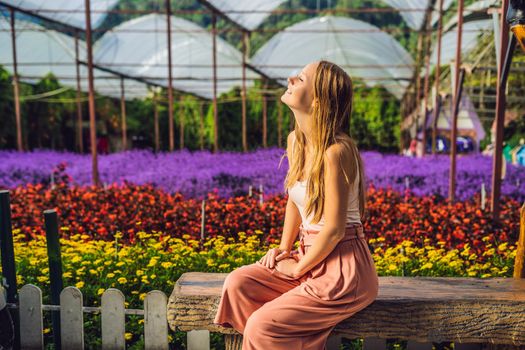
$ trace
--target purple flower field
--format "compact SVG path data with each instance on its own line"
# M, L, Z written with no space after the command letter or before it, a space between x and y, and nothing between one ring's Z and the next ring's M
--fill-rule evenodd
M150 183L172 193L180 191L185 197L202 198L208 193L215 191L221 198L248 194L250 184L257 191L262 184L265 195L284 193L283 182L289 164L285 156L279 168L281 156L285 154L285 150L275 147L249 152L245 154L234 152L221 152L215 155L209 151L184 151L153 153L149 151L134 150L108 155L99 155L99 169L101 181L107 184L129 182L137 184ZM450 160L447 155L428 156L422 160L398 155L383 155L378 152L361 152L365 165L367 181L377 187L386 188L390 187L398 191L404 191L407 184L412 192L418 196L435 194L448 197L448 179ZM11 188L29 183L50 183L52 170L61 162L66 162L66 173L70 175L76 185L91 185L91 156L73 153L39 150L32 152L0 151L0 187ZM492 170L492 157L476 156L457 156L457 185L456 198L463 200L468 199L479 192L484 182L488 197L490 193ZM525 168L508 164L505 178L502 183L502 194L520 201L525 201Z

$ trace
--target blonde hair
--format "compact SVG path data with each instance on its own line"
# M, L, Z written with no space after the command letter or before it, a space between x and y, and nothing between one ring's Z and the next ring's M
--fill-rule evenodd
M307 184L307 198L305 206L305 215L309 217L314 212L312 223L318 223L321 219L324 208L325 191L324 184L324 176L325 170L324 159L327 148L338 141L343 141L343 145L350 149L352 166L351 171L352 183L349 179L341 163L341 166L348 184L353 183L357 174L357 167L359 171L359 209L361 222L364 223L366 216L366 188L363 163L355 142L349 134L353 95L351 78L343 69L333 63L321 60L316 70L314 85L314 101L317 100L312 111L312 139L314 152L311 171ZM284 182L284 186L286 191L296 183L304 175L306 138L296 122L294 128L295 144L292 150L292 160ZM348 136L349 142L344 142L342 138L338 139L337 134L344 134Z

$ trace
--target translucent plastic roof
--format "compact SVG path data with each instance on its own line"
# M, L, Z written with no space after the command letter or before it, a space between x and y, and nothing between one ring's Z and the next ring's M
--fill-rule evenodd
M353 77L363 78L365 83L370 86L378 84L382 85L396 97L401 98L412 76L413 60L407 51L391 36L368 23L350 18L342 17L326 16L309 19L295 24L283 30L270 39L254 56L251 60L252 64L270 76L280 80L285 85L288 76L297 74L307 63L321 59L329 60L341 66Z
M23 81L33 84L49 73L54 74L62 85L76 89L76 75L74 38L64 34L44 28L36 24L22 20L17 19L14 24L17 31L16 41L17 50L18 73ZM0 15L0 47L5 48L0 51L0 64L13 74L13 60L10 27L8 18ZM120 97L120 80L117 76L95 69L95 90L102 95ZM148 92L146 85L135 81L126 81L126 98L143 97L147 96ZM87 92L87 70L85 66L80 66L81 82L81 89ZM79 51L80 59L85 61L85 45L84 41L79 41Z
M272 11L286 0L252 0L248 1L228 0L206 0L216 8L224 12L226 16L246 29L252 30L256 28L269 16Z
M101 66L109 66L113 69L123 73L153 81L167 87L168 66L167 31L166 15L150 14L123 23L104 34L94 45L94 61ZM207 98L212 98L213 94L212 43L212 36L209 31L188 20L172 16L172 33L171 37L173 88L192 93ZM241 84L242 74L242 57L240 52L217 35L217 95L230 90L233 86ZM253 83L252 79L259 76L247 69L246 74L248 86Z
M85 0L2 0L3 2L22 9L30 11L34 11L40 16L79 28L85 29ZM92 27L95 28L99 26L107 15L104 11L111 9L117 4L118 0L90 0L91 16Z
M491 32L493 29L493 24L492 20L488 19L486 20L482 20L466 22L463 24L461 50L462 55L464 55L474 48L478 41L480 35L486 32ZM447 32L442 36L441 59L441 64L446 65L455 59L455 55L457 44L457 26L451 30ZM431 65L435 65L437 61L437 47L434 45L430 61Z
M401 16L405 21L410 28L417 30L421 29L423 25L425 14L425 10L428 6L431 0L381 0L390 6L394 8L398 9ZM438 16L436 11L439 11L439 0L436 0L432 21L433 24L438 20ZM443 10L447 9L451 4L453 0L443 0Z
M470 19L470 21L491 18L491 15L487 14L488 8L493 7L500 7L500 0L480 0L469 5L464 8L463 15L464 18L470 16L475 17ZM444 27L444 31L448 31L451 28L457 25L458 19L457 12L446 24Z

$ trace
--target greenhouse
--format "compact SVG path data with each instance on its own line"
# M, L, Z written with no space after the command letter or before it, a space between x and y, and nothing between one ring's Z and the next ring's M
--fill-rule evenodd
M449 349L522 348L525 344L522 328L525 292L525 1L519 0L0 0L0 281L0 349L162 349L215 350L296 349Z

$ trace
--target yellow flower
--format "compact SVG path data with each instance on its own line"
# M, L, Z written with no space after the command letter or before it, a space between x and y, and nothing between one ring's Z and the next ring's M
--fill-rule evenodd
M81 288L85 287L84 286L84 282L82 281L78 282L77 282L75 286L80 289Z
M46 276L38 276L37 279L39 282L46 282L48 281L48 277Z
M106 277L108 278L112 278L116 276L115 275L114 273L108 273Z
M156 265L158 261L158 258L156 257L152 257L154 258L151 258L147 266L150 267L152 267Z
M137 276L141 276L144 275L144 271L142 270L137 270L136 273Z
M132 334L128 332L126 332L125 335L125 340L131 340L132 338Z
M433 266L434 265L430 262L427 263L422 266L421 265L421 270L426 269L431 269Z
M99 288L97 292L98 295L102 295L104 293L105 289L103 288Z
M146 295L146 293L142 293L139 295L139 299L142 301L145 299Z
M63 278L70 278L72 277L72 273L70 272L64 272L63 274Z
M174 265L170 262L162 262L161 265L163 268L168 269L172 267Z
M125 284L127 281L127 279L123 277L119 277L117 281L121 284Z
M150 277L151 279L155 279L156 278L156 274L154 274L150 275Z

